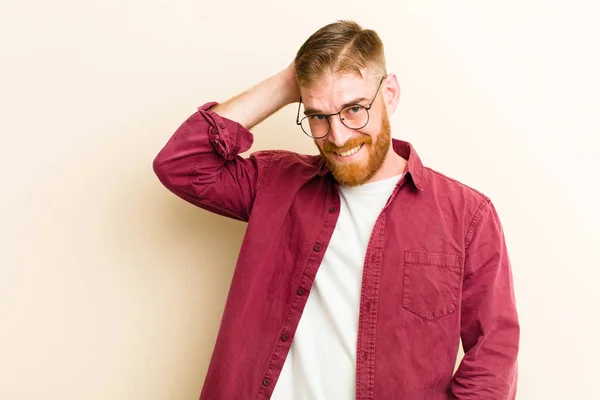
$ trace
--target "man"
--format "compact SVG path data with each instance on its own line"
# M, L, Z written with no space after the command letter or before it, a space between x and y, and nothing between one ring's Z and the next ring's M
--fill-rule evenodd
M248 223L201 399L341 400L346 399L511 399L515 398L519 331L510 266L501 226L495 208L486 196L423 165L411 144L392 138L388 115L395 111L401 94L395 74L387 74L383 46L377 33L345 20L322 27L306 41L289 68L222 104L207 103L182 124L153 163L160 182L180 197L207 210ZM285 105L299 101L298 130L313 138L321 155L313 156L284 151L261 151L244 158L238 155L251 148L253 137L248 130ZM453 372L460 338L466 353L454 377Z

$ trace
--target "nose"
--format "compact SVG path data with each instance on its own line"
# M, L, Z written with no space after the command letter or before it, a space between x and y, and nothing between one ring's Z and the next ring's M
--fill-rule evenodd
M334 116L330 118L330 131L328 136L328 140L338 147L342 147L353 135L353 131L347 127L343 124L338 116Z

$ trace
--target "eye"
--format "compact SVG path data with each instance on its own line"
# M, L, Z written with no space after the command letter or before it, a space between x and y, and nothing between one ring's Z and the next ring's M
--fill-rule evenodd
M359 105L355 105L357 106L353 106L348 109L350 113L356 113L360 112L363 107Z
M317 121L321 121L325 119L326 119L325 115L319 114L308 115L309 120Z

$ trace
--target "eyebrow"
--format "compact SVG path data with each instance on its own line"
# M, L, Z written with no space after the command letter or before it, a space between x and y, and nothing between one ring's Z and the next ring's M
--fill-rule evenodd
M354 100L346 103L342 106L340 110L349 106L359 104L359 103L364 101L368 101L368 99L363 97ZM305 109L304 111L304 115L319 114L324 114L322 111L314 109Z

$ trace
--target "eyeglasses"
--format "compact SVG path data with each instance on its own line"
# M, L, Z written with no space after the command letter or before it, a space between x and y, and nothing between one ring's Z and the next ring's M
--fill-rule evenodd
M375 100L383 82L386 77L384 76L381 80L372 101L367 107L360 104L353 104L344 107L340 112L326 115L324 114L309 114L300 120L300 111L302 103L302 98L300 98L296 124L301 126L304 133L308 136L315 139L320 139L326 137L330 131L330 122L329 118L333 116L338 115L342 123L347 127L354 130L362 129L369 123L369 112Z

